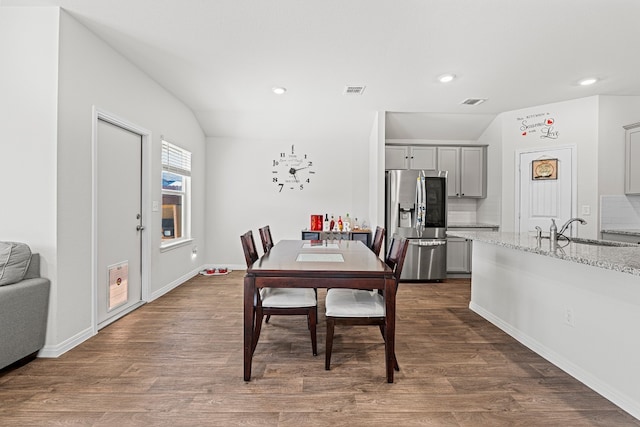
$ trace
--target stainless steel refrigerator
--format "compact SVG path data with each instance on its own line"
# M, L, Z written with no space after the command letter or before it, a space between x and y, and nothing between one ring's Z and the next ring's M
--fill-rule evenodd
M397 170L388 170L385 174L386 194L385 213L386 243L390 242L393 236L405 237L410 240L401 279L407 281L428 281L446 279L446 239L447 217L447 171Z

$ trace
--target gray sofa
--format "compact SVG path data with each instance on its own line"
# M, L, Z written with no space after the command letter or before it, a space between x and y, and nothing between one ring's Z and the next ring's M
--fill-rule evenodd
M38 254L32 254L28 248L28 254L22 253L22 264L16 275L16 269L10 272L6 262L9 257L10 249L3 251L7 246L7 242L0 242L0 305L0 369L29 356L33 356L44 346L48 313L50 282L47 278L40 278L40 260ZM7 266L7 274L4 273Z

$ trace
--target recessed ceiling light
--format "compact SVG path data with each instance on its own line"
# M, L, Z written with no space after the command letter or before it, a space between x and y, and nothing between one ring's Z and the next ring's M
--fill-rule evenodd
M579 85L584 86L588 86L594 84L598 81L598 79L594 77L588 77L590 78L585 78L579 81Z
M285 93L286 92L286 88L282 87L273 87L272 89L273 93L278 94L276 95L281 95Z
M442 83L446 83L450 82L454 80L456 76L453 74L447 73L449 74L444 74L438 77L438 81Z

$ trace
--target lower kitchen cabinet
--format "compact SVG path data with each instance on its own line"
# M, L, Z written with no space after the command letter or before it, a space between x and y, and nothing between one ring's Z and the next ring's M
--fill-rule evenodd
M447 273L454 277L463 275L458 277L468 277L472 271L472 240L466 239L461 237L447 236ZM463 226L451 227L461 231L498 231L500 227L491 224L480 226Z
M471 273L471 249L472 241L461 237L447 237L447 273Z

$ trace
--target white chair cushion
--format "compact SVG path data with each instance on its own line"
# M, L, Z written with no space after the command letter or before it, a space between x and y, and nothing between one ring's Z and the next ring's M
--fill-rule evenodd
M383 296L375 291L333 288L328 290L325 302L326 308L326 315L333 317L385 317L385 304Z
M317 300L315 291L311 288L261 288L260 293L263 307L278 308L305 307L317 306Z

